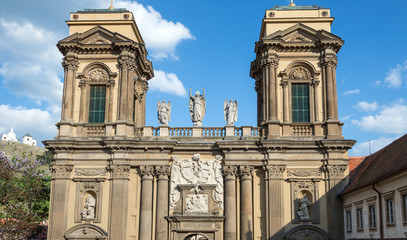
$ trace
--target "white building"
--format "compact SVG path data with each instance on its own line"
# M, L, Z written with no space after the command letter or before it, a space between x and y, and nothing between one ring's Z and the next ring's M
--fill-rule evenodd
M2 140L6 141L15 142L19 142L19 141L16 137L16 135L13 130L13 128L11 128L11 131L9 133L5 134L2 135Z
M14 142L20 142L17 138L15 133L14 132L12 127L10 131L10 132L1 136L1 140L5 141ZM22 139L22 143L28 145L32 146L36 146L37 143L35 139L33 139L31 135L28 132Z
M37 143L35 139L33 139L31 135L28 133L25 135L24 136L22 140L22 143L27 145L36 146L36 142Z
M344 211L345 239L405 239L407 235L407 134L367 158L355 169L355 174L351 179L349 184L342 193L342 197L344 202Z

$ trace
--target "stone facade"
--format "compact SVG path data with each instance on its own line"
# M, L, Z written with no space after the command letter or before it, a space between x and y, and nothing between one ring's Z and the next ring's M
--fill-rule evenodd
M60 41L58 46L64 56L65 79L62 118L58 125L58 134L55 140L43 142L54 155L48 239L125 239L154 240L213 239L219 240L284 239L343 239L342 222L342 201L337 196L347 182L348 151L355 142L343 139L337 112L336 82L335 77L336 55L344 41L330 33L331 16L328 9L311 6L299 7L276 7L266 11L261 30L261 38L256 44L256 59L252 62L251 75L255 80L258 97L258 127L230 126L209 128L201 126L174 128L164 124L158 127L145 126L145 96L153 71L132 14L123 9L71 13L71 19L67 22L70 27L70 36ZM291 115L291 84L306 83L309 87L311 117L308 122L293 123ZM96 85L106 87L104 122L88 123L90 95L89 89ZM92 207L90 217L83 217L83 210ZM304 222L299 214L300 210L310 216Z

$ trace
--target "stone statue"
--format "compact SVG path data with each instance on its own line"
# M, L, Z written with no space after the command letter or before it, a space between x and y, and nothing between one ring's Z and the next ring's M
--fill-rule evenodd
M227 124L229 126L233 125L236 120L237 122L238 107L237 100L234 101L234 103L231 99L229 103L225 99L224 106L224 117Z
M171 121L171 104L169 100L167 104L164 99L163 102L158 101L157 108L157 113L158 119L162 126L163 125L168 125L168 122Z
M309 221L310 219L309 213L308 211L308 207L311 206L311 203L307 197L306 193L305 195L304 193L303 196L300 200L300 204L299 211L298 210L297 214L301 220L302 221Z
M94 219L95 217L95 213L96 199L90 194L88 194L86 199L84 208L82 212L81 211L82 219Z
M191 88L189 92L190 98L189 103L189 107L191 119L193 123L193 126L202 126L202 121L205 115L206 111L206 102L204 97L205 93L205 91L203 88L203 94L202 96L198 90L193 97L191 94Z

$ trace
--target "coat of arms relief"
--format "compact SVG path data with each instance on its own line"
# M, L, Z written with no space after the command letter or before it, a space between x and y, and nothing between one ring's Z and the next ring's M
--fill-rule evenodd
M188 159L181 159L177 157L173 157L173 163L171 169L170 204L170 209L173 209L182 199L184 212L189 214L198 213L208 213L210 206L211 198L213 199L219 209L223 209L223 184L222 169L221 165L222 157L218 155L214 159L202 160L200 154L194 154L192 158ZM210 191L212 196L210 196Z

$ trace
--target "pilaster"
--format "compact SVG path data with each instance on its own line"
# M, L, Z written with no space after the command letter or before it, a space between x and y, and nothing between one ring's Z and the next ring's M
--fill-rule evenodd
M130 166L128 165L112 165L111 168L111 194L110 198L111 206L109 233L110 239L126 239L127 223L127 218L129 186Z
M50 206L49 221L50 223L48 229L48 239L64 240L63 236L67 228L68 196L69 190L70 176L73 169L73 165L53 165L51 168L52 175L51 186L51 193Z
M268 210L267 215L268 216L267 223L267 239L272 239L278 240L283 239L284 233L284 227L285 223L284 218L284 208L285 210L283 187L283 174L286 169L286 165L267 165L263 167L265 171L266 190L267 202L266 200Z

